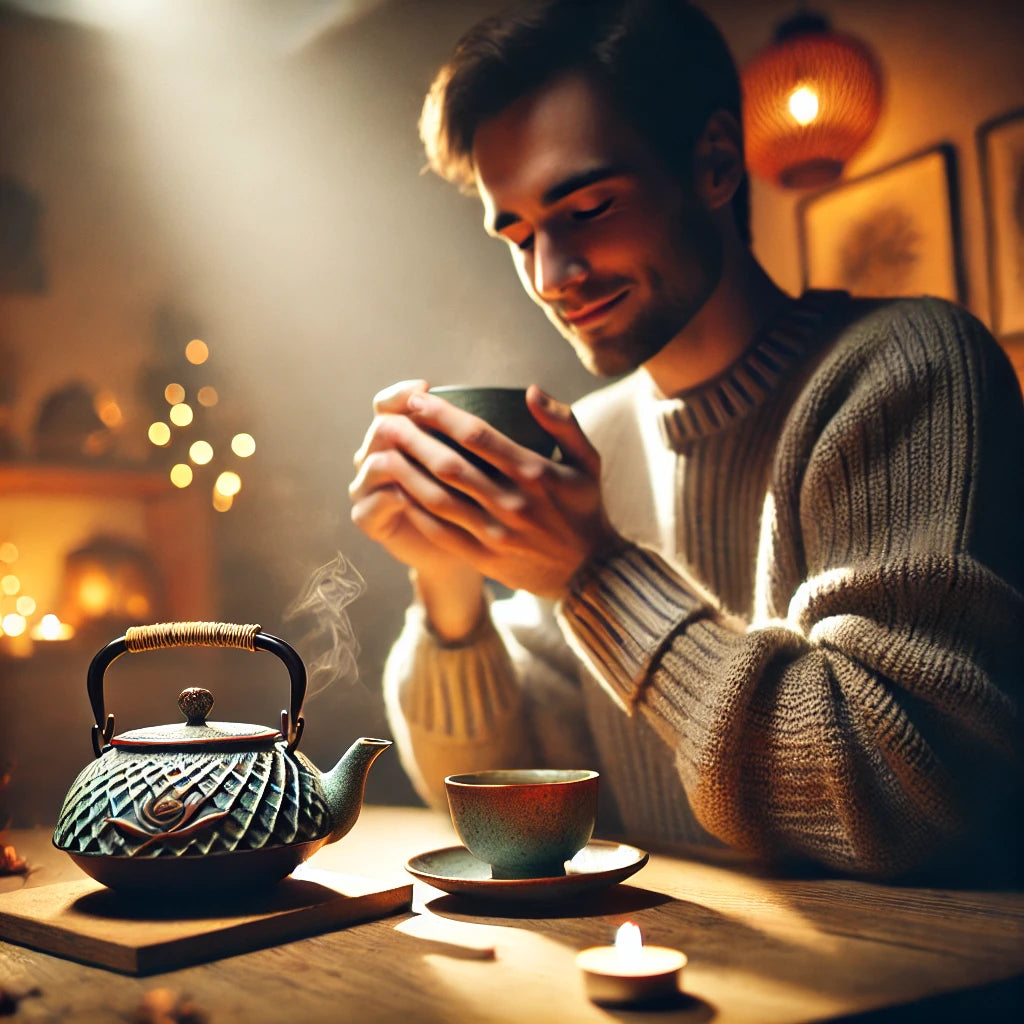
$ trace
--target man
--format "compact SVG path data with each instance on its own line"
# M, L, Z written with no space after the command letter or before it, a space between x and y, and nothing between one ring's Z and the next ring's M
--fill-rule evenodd
M426 800L442 806L445 773L526 764L599 767L624 829L633 837L722 842L763 857L811 862L854 873L888 877L1006 847L1016 827L1009 804L1019 780L1017 705L1024 613L1021 543L1024 412L1012 369L988 333L964 311L936 300L856 301L840 293L811 293L793 301L770 281L749 249L738 83L726 46L705 17L680 0L552 0L485 21L462 39L427 97L420 129L434 170L481 197L487 233L506 242L525 289L595 374L624 377L569 408L533 387L527 395L532 413L559 441L561 461L546 461L409 381L380 393L350 491L354 522L410 568L416 599L386 668L385 697L406 768ZM492 480L432 436L446 433L502 471ZM488 603L486 578L519 591L511 600Z

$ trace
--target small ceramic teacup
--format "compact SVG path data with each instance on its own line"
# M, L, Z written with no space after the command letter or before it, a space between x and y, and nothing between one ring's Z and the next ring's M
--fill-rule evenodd
M593 833L597 810L598 772L589 770L549 769L510 769L485 771L448 776L445 783L453 824L464 845L476 858L490 864L493 878L544 878L564 875L566 862L587 845Z
M556 445L554 438L534 419L525 401L526 388L447 385L429 388L430 393L442 398L459 408L479 417L518 444L549 458L553 455ZM498 472L491 464L464 449L445 435L436 434L436 436L491 476Z

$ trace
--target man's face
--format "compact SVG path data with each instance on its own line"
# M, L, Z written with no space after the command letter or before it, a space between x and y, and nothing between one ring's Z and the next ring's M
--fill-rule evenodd
M484 205L486 230L509 244L522 285L576 350L585 367L600 376L618 375L644 364L682 331L717 286L722 270L721 241L709 213L697 195L674 179L647 143L584 75L575 73L558 78L479 125L472 148L478 189Z

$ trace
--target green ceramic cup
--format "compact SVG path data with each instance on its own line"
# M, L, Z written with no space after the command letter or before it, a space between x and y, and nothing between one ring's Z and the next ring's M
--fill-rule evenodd
M518 444L549 458L553 456L556 446L555 439L534 419L526 404L526 388L447 385L430 388L429 392L482 419ZM443 434L434 434L490 476L500 475L494 466L474 454L469 452Z
M587 845L592 835L596 819L599 772L588 770L550 769L514 769L485 771L448 776L445 783L453 824L465 847L478 859L490 864L493 878L544 878L564 875L566 862Z

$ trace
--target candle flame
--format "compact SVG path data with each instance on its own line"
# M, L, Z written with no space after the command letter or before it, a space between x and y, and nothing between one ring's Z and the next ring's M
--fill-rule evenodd
M626 921L616 932L614 943L617 956L625 960L633 960L638 958L643 951L642 932L636 924Z

